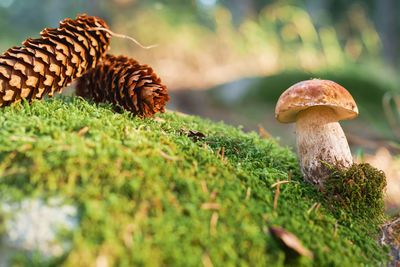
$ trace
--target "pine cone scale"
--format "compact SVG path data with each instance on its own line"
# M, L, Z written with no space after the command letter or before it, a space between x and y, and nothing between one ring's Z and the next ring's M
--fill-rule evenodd
M56 33L52 33L55 32L50 30L51 31L45 31L43 32L48 34L47 35L51 36L53 40L58 40L65 45L69 47L69 51L72 51L79 56L76 56L81 59L84 59L85 64L84 64L83 68L86 68L88 64L86 63L89 59L88 52L87 54L83 45L82 47L77 38L66 35L61 31L57 31ZM72 48L71 44L73 44Z

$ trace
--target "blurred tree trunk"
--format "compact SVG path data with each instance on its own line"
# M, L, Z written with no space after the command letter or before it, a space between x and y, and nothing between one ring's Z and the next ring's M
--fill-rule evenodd
M398 0L375 0L377 9L376 18L377 29L383 44L383 57L386 63L390 66L394 67L397 65L398 53L398 10L399 4Z

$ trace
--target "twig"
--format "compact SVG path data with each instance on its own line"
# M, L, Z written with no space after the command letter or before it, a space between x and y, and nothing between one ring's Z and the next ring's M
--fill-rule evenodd
M261 138L265 139L264 138L274 139L272 135L266 130L265 129L261 124L258 124L259 132L259 133L261 137Z
M158 46L157 44L155 45L145 46L140 43L135 39L129 36L116 33L115 33L110 30L106 28L98 27L92 27L94 28L89 28L89 30L94 29L92 30L97 30L104 31L115 37L121 38L128 39L132 41L140 47L144 49L150 49Z
M203 178L201 181L201 183L203 192L207 194L209 193L206 182Z
M210 199L211 201L215 201L216 197L218 192L215 190L213 190L210 195Z
M334 238L336 238L337 234L337 231L338 223L336 220L334 227L334 236L333 234Z
M335 195L338 197L342 204L343 205L347 208L348 207L344 200L342 198L339 194Z
M289 183L291 181L285 180L281 181L279 181L275 183L270 186L272 188L278 185L286 183Z
M216 155L217 159L221 150L220 146L217 151Z
M224 161L225 147L222 147L221 160L222 161Z
M248 187L246 193L246 201L250 199L251 191L251 187Z
M308 213L309 213L316 207L317 203L318 202L314 203L311 207L307 212Z
M213 264L207 252L205 252L202 254L202 258L201 259L204 267L213 267Z
M291 168L289 172L288 178L289 184L291 182L292 170Z
M316 213L319 209L321 205L321 203L318 203L317 208L316 206L315 211Z
M219 216L217 212L213 212L210 220L210 233L211 235L215 235L217 232L217 228L216 228Z
M89 127L87 126L85 126L76 133L81 136L85 134L89 129Z
M176 161L180 160L179 158L170 156L161 150L159 148L158 151L160 154L162 156L167 159Z
M217 203L202 203L201 208L201 209L206 210L219 210L221 209L221 205Z

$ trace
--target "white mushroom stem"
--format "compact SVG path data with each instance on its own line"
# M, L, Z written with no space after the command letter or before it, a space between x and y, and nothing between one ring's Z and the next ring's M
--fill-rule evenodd
M353 161L347 140L343 131L338 121L337 116L331 108L324 106L314 106L300 112L297 117L296 124L296 139L299 163L301 170L305 177L305 181L322 186L323 186L323 180L327 178L329 174L329 170L323 162L343 168L348 168L352 165Z

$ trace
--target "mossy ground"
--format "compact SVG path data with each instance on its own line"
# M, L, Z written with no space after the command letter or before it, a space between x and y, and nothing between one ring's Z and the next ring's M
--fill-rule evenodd
M323 205L316 209L321 196L315 187L303 183L294 153L288 148L280 147L275 140L261 138L255 133L244 133L239 129L191 116L185 117L174 114L163 114L154 119L132 118L129 113L115 114L110 106L100 106L73 97L52 99L0 110L0 196L5 200L17 200L30 197L50 198L55 196L62 197L79 208L80 226L72 235L73 249L63 257L46 263L70 266L91 266L99 256L107 259L109 266L155 266L159 265L178 266L195 266L212 264L216 266L282 266L285 262L285 249L269 234L268 227L278 225L297 236L305 247L314 253L313 260L303 257L293 262L301 266L378 266L387 260L387 249L379 247L375 239L378 233L378 224L370 218L356 219L350 224L338 224L334 213ZM291 183L282 184L276 210L274 211L275 189L270 186L279 180L285 180L292 169ZM179 132L181 128L203 132L207 136L196 142ZM40 258L22 258L15 260L15 265L43 265ZM209 210L206 203L216 203ZM225 160L221 160L223 147Z

